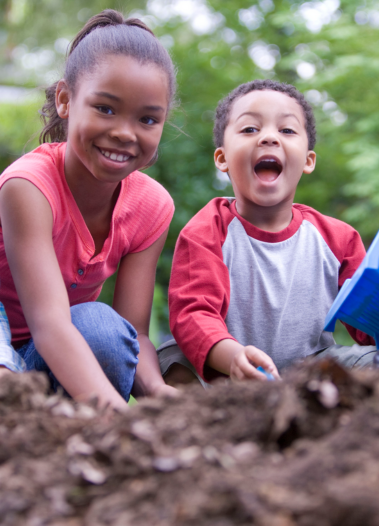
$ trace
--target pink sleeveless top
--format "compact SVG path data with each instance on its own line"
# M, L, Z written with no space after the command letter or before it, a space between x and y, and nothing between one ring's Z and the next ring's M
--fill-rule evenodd
M50 204L53 215L53 242L58 261L68 293L70 305L96 300L106 279L116 271L121 258L127 254L141 251L153 244L168 227L174 212L173 200L165 189L157 182L145 174L135 171L121 182L121 189L113 214L109 234L100 253L91 260L95 248L93 239L78 208L66 181L64 173L64 160L66 143L44 144L16 161L6 169L0 177L0 188L10 178L21 178L32 182L43 194ZM31 337L15 288L8 264L4 248L2 229L0 227L0 301L4 304L9 320L12 333L12 341L17 342Z

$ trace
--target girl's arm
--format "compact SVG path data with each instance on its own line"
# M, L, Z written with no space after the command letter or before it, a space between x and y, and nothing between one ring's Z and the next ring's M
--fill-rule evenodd
M0 209L5 248L7 257L23 312L37 349L57 379L73 398L87 401L91 396L96 395L101 405L109 403L114 407L127 407L126 401L121 397L108 380L84 338L71 322L70 307L66 289L56 256L52 240L53 217L50 205L42 193L31 182L16 177L6 182L0 190Z
M116 311L133 325L137 332L140 346L140 351L133 390L133 394L140 396L175 393L175 389L165 384L160 371L156 350L149 338L149 326L154 290L156 266L167 236L168 228L150 247L140 252L126 255L122 260L119 267L115 290L113 306Z

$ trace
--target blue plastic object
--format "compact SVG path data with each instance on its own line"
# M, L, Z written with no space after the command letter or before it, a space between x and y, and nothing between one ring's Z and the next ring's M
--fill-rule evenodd
M346 280L334 301L326 317L324 329L329 332L334 332L336 321L339 319L352 326L366 333L375 338L377 349L379 349L379 232L378 232L359 268L356 271L351 279ZM374 359L374 363L379 367L379 353L377 353Z
M261 372L266 376L269 381L271 381L275 380L274 376L263 368L264 367L259 366L258 365L257 370Z

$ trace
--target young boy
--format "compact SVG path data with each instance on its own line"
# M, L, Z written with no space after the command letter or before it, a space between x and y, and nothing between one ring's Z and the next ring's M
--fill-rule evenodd
M315 167L316 155L313 150L316 136L313 112L303 95L292 86L268 80L258 80L241 85L219 103L216 113L214 131L216 150L214 156L216 167L230 176L235 198L215 198L192 218L180 234L175 251L169 292L170 326L179 348L167 346L160 352L163 374L172 366L167 376L169 384L175 382L175 376L182 375L185 381L190 378L183 367L189 365L184 356L180 356L180 349L195 369L196 373L207 382L220 375L226 375L238 380L267 378L256 367L261 366L278 378L280 371L295 361L316 354L330 354L346 365L370 365L376 351L373 338L349 326L349 333L360 344L349 348L336 345L332 334L323 331L325 316L344 281L352 276L365 255L365 249L358 233L350 226L304 205L292 204L302 174L310 175Z

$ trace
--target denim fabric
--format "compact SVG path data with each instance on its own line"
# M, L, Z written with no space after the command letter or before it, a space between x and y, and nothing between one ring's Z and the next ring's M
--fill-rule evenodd
M26 369L26 365L24 361L11 344L11 333L7 315L6 314L3 304L0 301L0 365L2 365L14 372L24 372Z
M139 344L137 340L137 334L133 326L107 305L99 302L89 302L70 307L72 322L86 340L102 368L108 379L125 400L128 401L133 384L136 368L138 362ZM25 361L28 370L44 371L50 377L52 388L56 391L60 384L36 349L32 339L17 351Z

